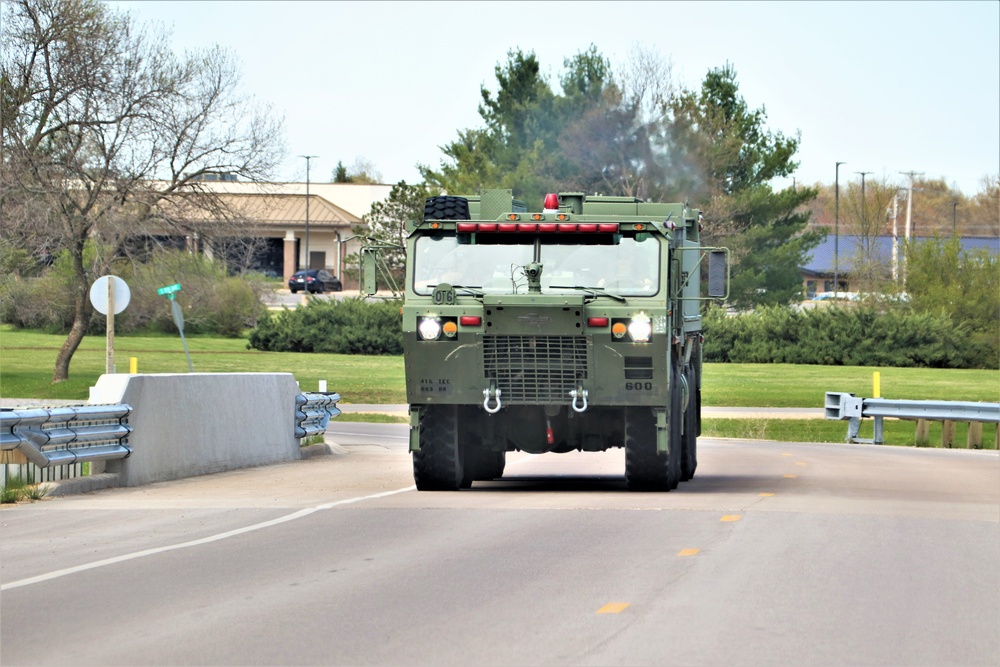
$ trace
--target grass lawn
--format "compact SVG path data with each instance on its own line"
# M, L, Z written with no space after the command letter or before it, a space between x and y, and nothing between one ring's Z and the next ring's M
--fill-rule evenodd
M247 339L188 336L187 341L194 372L291 372L304 391L317 391L319 380L327 380L329 390L339 392L345 402L364 403L404 403L405 399L402 357L365 356L264 352L247 349ZM105 336L86 336L70 362L70 380L56 384L51 383L56 356L66 337L31 331L16 331L8 325L0 325L0 395L13 398L87 400L90 388L105 371ZM115 362L119 372L128 372L130 357L136 357L139 373L188 373L187 361L179 335L144 336L117 336L115 340Z
M706 364L703 381L703 405L713 406L752 407L822 407L826 391L850 392L862 397L872 397L872 372L880 371L882 397L1000 402L1000 370L954 370L762 364ZM339 392L344 403L405 404L405 390L402 357L263 352L247 349L247 339L190 336L188 344L195 372L291 372L304 391L316 391L320 380L327 380L328 390ZM66 337L33 331L18 331L7 325L0 325L0 395L13 398L85 400L105 367L105 336L85 336L70 365L70 380L52 385L51 379L55 358ZM179 335L116 336L115 358L118 371L127 373L130 357L137 357L139 373L185 373L189 370ZM846 423L829 422L829 426L846 431Z

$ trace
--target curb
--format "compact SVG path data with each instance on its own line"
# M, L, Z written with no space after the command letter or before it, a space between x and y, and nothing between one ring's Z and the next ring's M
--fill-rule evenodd
M348 454L348 450L341 446L336 444L326 443L316 443L316 444L305 446L300 448L300 459L304 460L319 456L340 456Z
M103 473L90 476L44 482L39 485L47 489L46 496L61 496L93 492L109 488L115 488L120 486L120 479L118 473Z

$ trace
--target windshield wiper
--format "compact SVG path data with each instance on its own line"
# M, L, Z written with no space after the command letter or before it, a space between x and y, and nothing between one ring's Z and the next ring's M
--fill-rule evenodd
M581 286L575 285L571 286L567 285L551 285L549 289L570 289L584 291L593 296L602 295L623 303L627 303L627 299L619 295L607 291L599 287Z

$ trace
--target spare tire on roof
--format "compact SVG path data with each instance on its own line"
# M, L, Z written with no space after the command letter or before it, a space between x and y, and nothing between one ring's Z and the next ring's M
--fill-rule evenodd
M468 201L466 198L454 196L438 196L425 198L424 220L468 220L470 216Z

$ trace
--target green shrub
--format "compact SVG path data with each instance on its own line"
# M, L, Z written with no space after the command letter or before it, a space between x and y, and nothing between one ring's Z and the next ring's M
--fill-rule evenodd
M367 302L359 297L339 300L312 300L306 305L293 310L267 313L250 334L248 347L265 351L318 352L342 354L397 355L402 353L400 301Z
M260 297L268 286L260 276L228 276L225 267L200 255L174 250L156 253L146 264L135 264L122 260L112 270L129 285L131 297L128 307L115 317L115 331L122 334L144 331L177 332L169 300L157 294L157 288L176 283L182 284L182 290L175 295L184 315L185 333L210 333L237 338L254 325L265 310ZM50 333L67 333L72 323L74 278L68 265L61 256L41 277L33 278L0 280L0 321L22 328L40 329ZM88 324L88 333L99 336L106 327L106 316L94 311Z
M913 313L904 308L881 310L873 306L859 305L855 307L831 307L801 311L779 306L767 307L730 316L722 308L710 308L703 319L706 339L704 347L705 362L784 363L830 365L953 368L996 368L996 362L989 345L970 333L965 326L955 324L947 313Z

